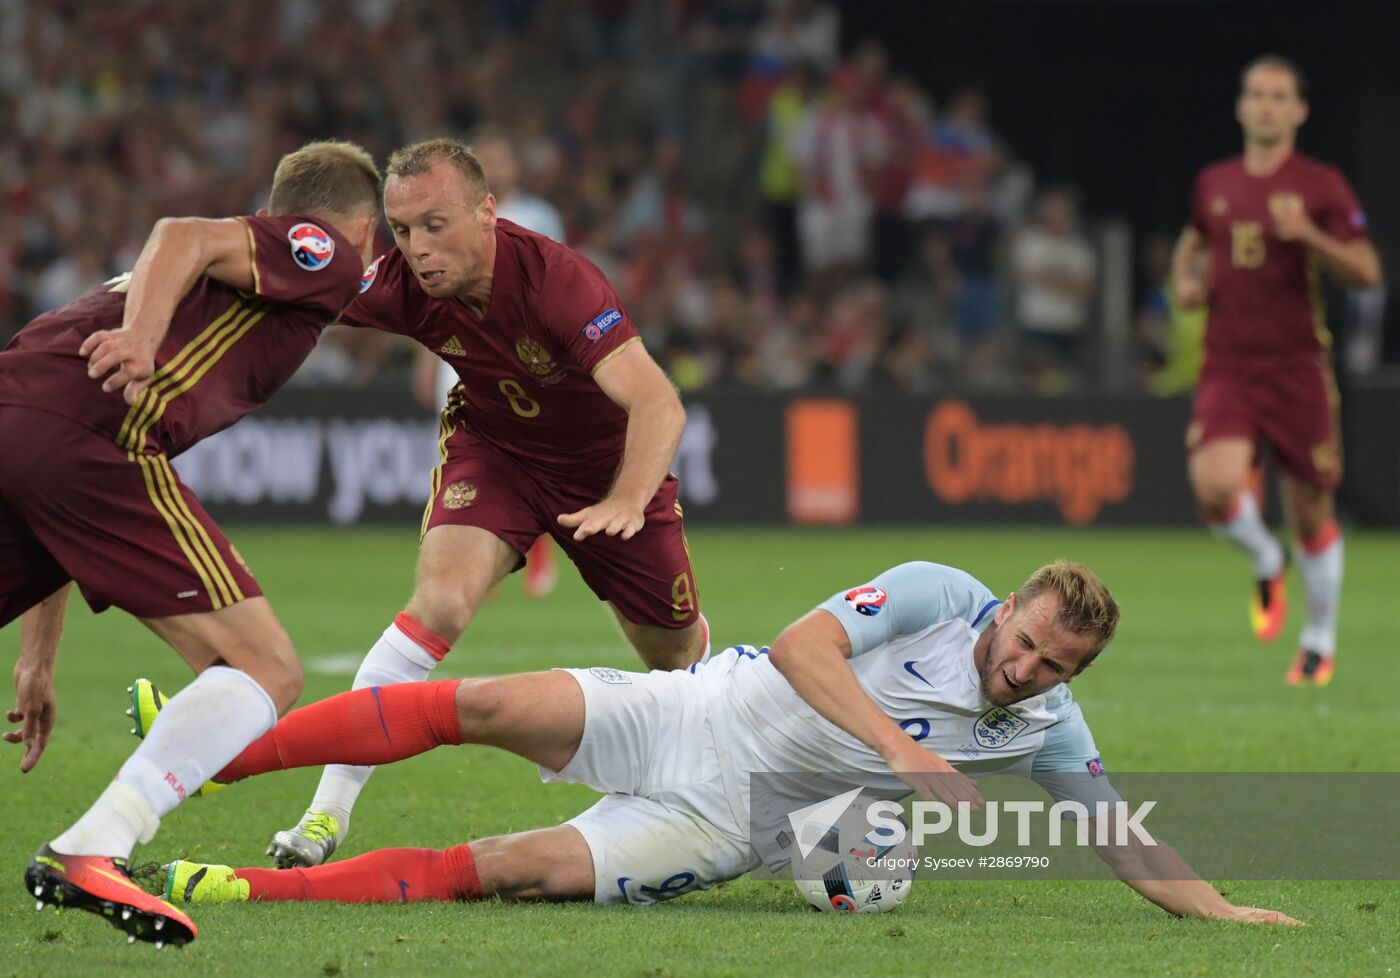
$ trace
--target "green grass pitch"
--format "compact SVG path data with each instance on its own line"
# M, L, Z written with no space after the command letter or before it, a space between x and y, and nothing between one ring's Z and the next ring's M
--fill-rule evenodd
M1299 930L1174 920L1115 882L918 882L908 903L895 914L853 918L811 914L788 884L743 880L654 907L462 905L402 906L283 905L214 907L196 913L201 937L184 951L126 945L119 932L83 913L36 912L20 885L32 849L67 826L97 794L135 744L126 734L123 687L140 674L173 691L189 679L178 659L120 611L95 617L75 601L58 670L59 726L39 769L21 777L18 749L4 744L0 775L6 827L0 847L0 978L54 975L346 976L599 974L636 976L801 975L1384 975L1400 969L1400 893L1394 883L1216 881L1236 903L1276 907L1311 923ZM1400 762L1394 581L1400 538L1375 532L1349 535L1340 667L1331 688L1296 690L1282 684L1298 617L1278 644L1260 648L1246 632L1246 563L1203 533L924 529L893 531L695 530L691 544L717 645L766 642L786 623L831 593L905 559L933 559L966 568L999 592L1011 591L1037 564L1061 554L1088 562L1104 576L1124 608L1119 638L1101 663L1074 686L1110 770L1391 770ZM235 537L308 664L305 703L347 688L355 663L405 601L411 586L416 543L413 527L394 531L235 531ZM440 750L378 772L361 801L344 855L392 845L444 846L482 836L556 823L588 806L593 793L577 786L541 785L531 764L499 753L471 747ZM486 674L566 665L636 665L605 614L566 565L558 592L543 604L526 601L516 580L506 583L444 665L443 675ZM173 812L136 861L184 856L207 861L261 865L268 834L295 821L309 798L318 773L300 770L251 781ZM17 654L18 627L0 633L4 662ZM1289 587L1296 611L1303 598L1295 576Z

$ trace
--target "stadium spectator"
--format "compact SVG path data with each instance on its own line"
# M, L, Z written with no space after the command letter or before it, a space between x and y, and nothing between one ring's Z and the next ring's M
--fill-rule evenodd
M834 67L839 56L840 28L840 14L834 4L820 0L774 0L770 5L769 15L752 34L751 45L754 59L786 68L806 61L823 71Z
M1203 351L1205 316L1201 309L1183 309L1176 303L1171 282L1172 241L1161 235L1153 235L1143 249L1144 288L1135 323L1139 352L1139 368L1146 386L1155 394L1166 396L1186 393L1194 389L1199 376Z
M494 127L480 129L469 142L482 166L497 202L497 216L564 243L566 239L565 230L558 211L553 205L523 189L521 185L521 168L511 140L504 130Z
M928 126L904 205L906 216L915 222L948 221L960 216L966 206L966 195L970 189L987 187L1001 163L999 143L987 123L985 99L978 91L969 89L956 95L944 115Z
M870 235L874 201L874 173L886 156L883 135L876 117L863 102L862 80L856 68L847 65L833 74L820 98L805 113L792 132L790 150L804 177L803 195L798 207L798 229L804 265L811 274L832 279L861 267L870 257Z
M788 387L814 375L783 307L824 301L858 274L873 271L894 295L923 275L918 240L933 223L945 232L982 194L994 219L992 251L1018 223L1033 179L991 130L985 98L971 90L960 92L936 118L927 92L905 80L878 45L858 44L843 64L841 16L831 0L698 0L681 4L586 0L555 19L551 3L461 4L449 0L355 3L329 14L324 0L249 0L195 16L178 0L143 0L138 17L125 5L14 3L6 6L0 37L0 121L8 135L0 154L0 339L83 282L129 269L141 244L128 231L171 213L209 214L251 210L263 204L258 177L283 153L309 139L334 135L356 139L376 154L421 138L494 130L513 142L515 179L492 174L508 217L512 199L548 201L566 238L613 278L664 362L672 350L691 384L739 382ZM402 347L329 329L298 383L356 384L387 370L411 371L412 356ZM727 347L729 332L696 327L697 310L715 304L705 295L720 268L729 270L758 316L755 337ZM944 348L927 334L899 345L934 372ZM975 282L953 299L1001 322L1005 312L977 302L988 293ZM78 241L104 258L100 271L79 253ZM337 65L356 64L354 77L338 80ZM473 57L458 56L461 38L472 38ZM785 360L740 367L760 355ZM994 262L996 293L1007 291Z
M1067 191L1045 193L1039 204L1037 221L1020 232L1012 246L1012 266L1017 293L1016 314L1022 348L1019 359L1029 379L1040 391L1053 392L1063 390L1082 366L1083 340L1093 302L1097 270L1095 252L1079 230L1077 206Z
M901 322L919 329L923 333L935 358L950 359L956 356L958 346L951 300L959 286L959 276L952 262L946 235L931 230L920 239L914 264L902 279L894 297L896 315Z
M847 286L832 299L829 312L821 328L822 380L846 390L860 389L875 373L890 334L888 291L876 280L865 279Z
M1003 318L1002 288L998 278L1002 229L987 208L987 194L981 185L972 185L964 195L964 210L949 226L947 238L949 258L958 275L959 284L953 305L960 346L968 352L1001 349L998 340Z
M63 249L38 275L34 288L33 307L37 314L63 306L102 282L108 275L102 254L90 245L78 246L74 242L72 247Z
M870 96L868 101L878 120L885 149L884 157L874 169L873 267L877 275L886 283L895 283L911 264L911 252L915 239L912 225L905 213L905 202L913 180L923 136L930 112L927 100L911 82L900 80L891 83Z
M802 173L792 151L793 135L815 95L817 79L816 70L804 61L792 67L784 81L772 93L762 122L763 136L758 182L764 222L774 242L778 264L779 284L784 295L789 295L801 280L800 245L797 228L797 206L803 192Z

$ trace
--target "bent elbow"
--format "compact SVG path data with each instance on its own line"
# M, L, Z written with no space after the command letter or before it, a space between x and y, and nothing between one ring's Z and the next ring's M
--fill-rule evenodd
M666 398L656 406L678 431L684 429L687 418L687 413L676 391L672 389L667 392Z
M177 249L181 252L189 252L202 246L203 239L198 230L204 219L184 217L162 217L154 224L150 236L151 241L158 243L160 247Z
M175 233L186 233L190 231L197 225L205 221L207 219L186 217L166 216L157 220L153 227L152 233L170 234Z
M781 672L785 673L792 656L793 643L789 635L789 630L785 630L769 645L768 658L771 664Z

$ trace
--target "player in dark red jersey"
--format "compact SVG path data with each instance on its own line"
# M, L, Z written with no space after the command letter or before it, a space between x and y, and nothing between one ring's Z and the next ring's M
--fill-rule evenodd
M37 901L99 913L134 939L184 944L197 933L188 917L130 882L125 863L136 843L150 841L162 817L277 721L301 693L303 675L290 641L239 555L171 468L169 459L260 406L293 374L316 344L321 332L359 292L378 217L380 176L367 152L349 143L313 143L283 158L275 173L268 214L223 220L165 219L152 230L133 271L28 324L0 355L0 627L21 616L21 655L15 670L16 702L4 740L27 746L20 770L29 771L40 759L54 722L53 670L69 583L75 580L95 612L115 605L138 617L182 656L199 677L176 696L94 805L69 829L39 849L24 878Z
M353 687L424 680L468 625L489 589L514 570L538 537L550 533L577 567L590 589L610 607L628 641L650 668L686 667L703 655L709 643L683 530L676 478L667 472L684 425L684 410L668 379L643 347L628 313L601 272L578 252L499 218L479 163L463 144L442 138L398 150L386 169L385 210L398 247L371 265L368 288L342 316L343 323L407 334L451 363L460 377L441 420L441 465L433 472L414 595L360 665ZM372 769L335 766L326 770L310 807L296 827L275 834L268 851L281 866L323 863L344 837L353 805Z
M1289 60L1271 55L1256 59L1243 71L1236 113L1244 134L1244 155L1204 168L1196 180L1189 224L1179 239L1173 261L1173 280L1182 307L1209 304L1204 363L1187 436L1190 482L1211 531L1235 543L1251 557L1257 582L1250 608L1254 633L1266 641L1276 637L1284 624L1286 552L1261 519L1258 502L1245 483L1261 443L1268 442L1281 473L1287 521L1298 539L1295 552L1306 595L1306 616L1295 661L1286 676L1288 683L1325 685L1332 678L1344 549L1334 514L1334 492L1341 475L1337 392L1319 282L1323 269L1343 285L1372 286L1380 280L1380 261L1367 235L1365 216L1340 171L1295 152L1296 133L1308 114L1304 77ZM1208 258L1209 280L1200 273L1201 258Z

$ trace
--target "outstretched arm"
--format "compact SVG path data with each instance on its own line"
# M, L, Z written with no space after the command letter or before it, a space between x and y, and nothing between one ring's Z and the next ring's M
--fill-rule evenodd
M574 539L581 540L600 532L629 539L644 526L644 511L661 483L676 452L685 424L685 413L673 385L639 341L633 340L598 367L593 377L603 391L629 415L622 462L612 488L603 500L582 510L557 517L561 525L575 528Z
M99 331L88 336L78 351L89 360L89 377L101 379L104 392L122 390L127 403L134 403L154 372L154 357L168 330L177 304L204 274L248 293L255 290L250 233L246 225L237 219L164 218L156 224L146 242L128 281L122 328Z
M22 723L21 730L4 732L3 739L11 743L23 743L27 749L19 769L25 774L36 766L46 746L54 724L56 707L53 679L53 670L60 641L70 582L21 616L21 652L14 669L16 704L14 709L6 713L9 723Z
M1233 905L1192 870L1174 849L1157 839L1157 845L1146 845L1134 833L1126 832L1127 844L1123 846L1095 846L1096 852L1121 880L1144 897L1169 913L1179 917L1218 918L1250 923L1298 925L1303 923L1278 911ZM1094 822L1089 822L1089 838L1099 838Z

